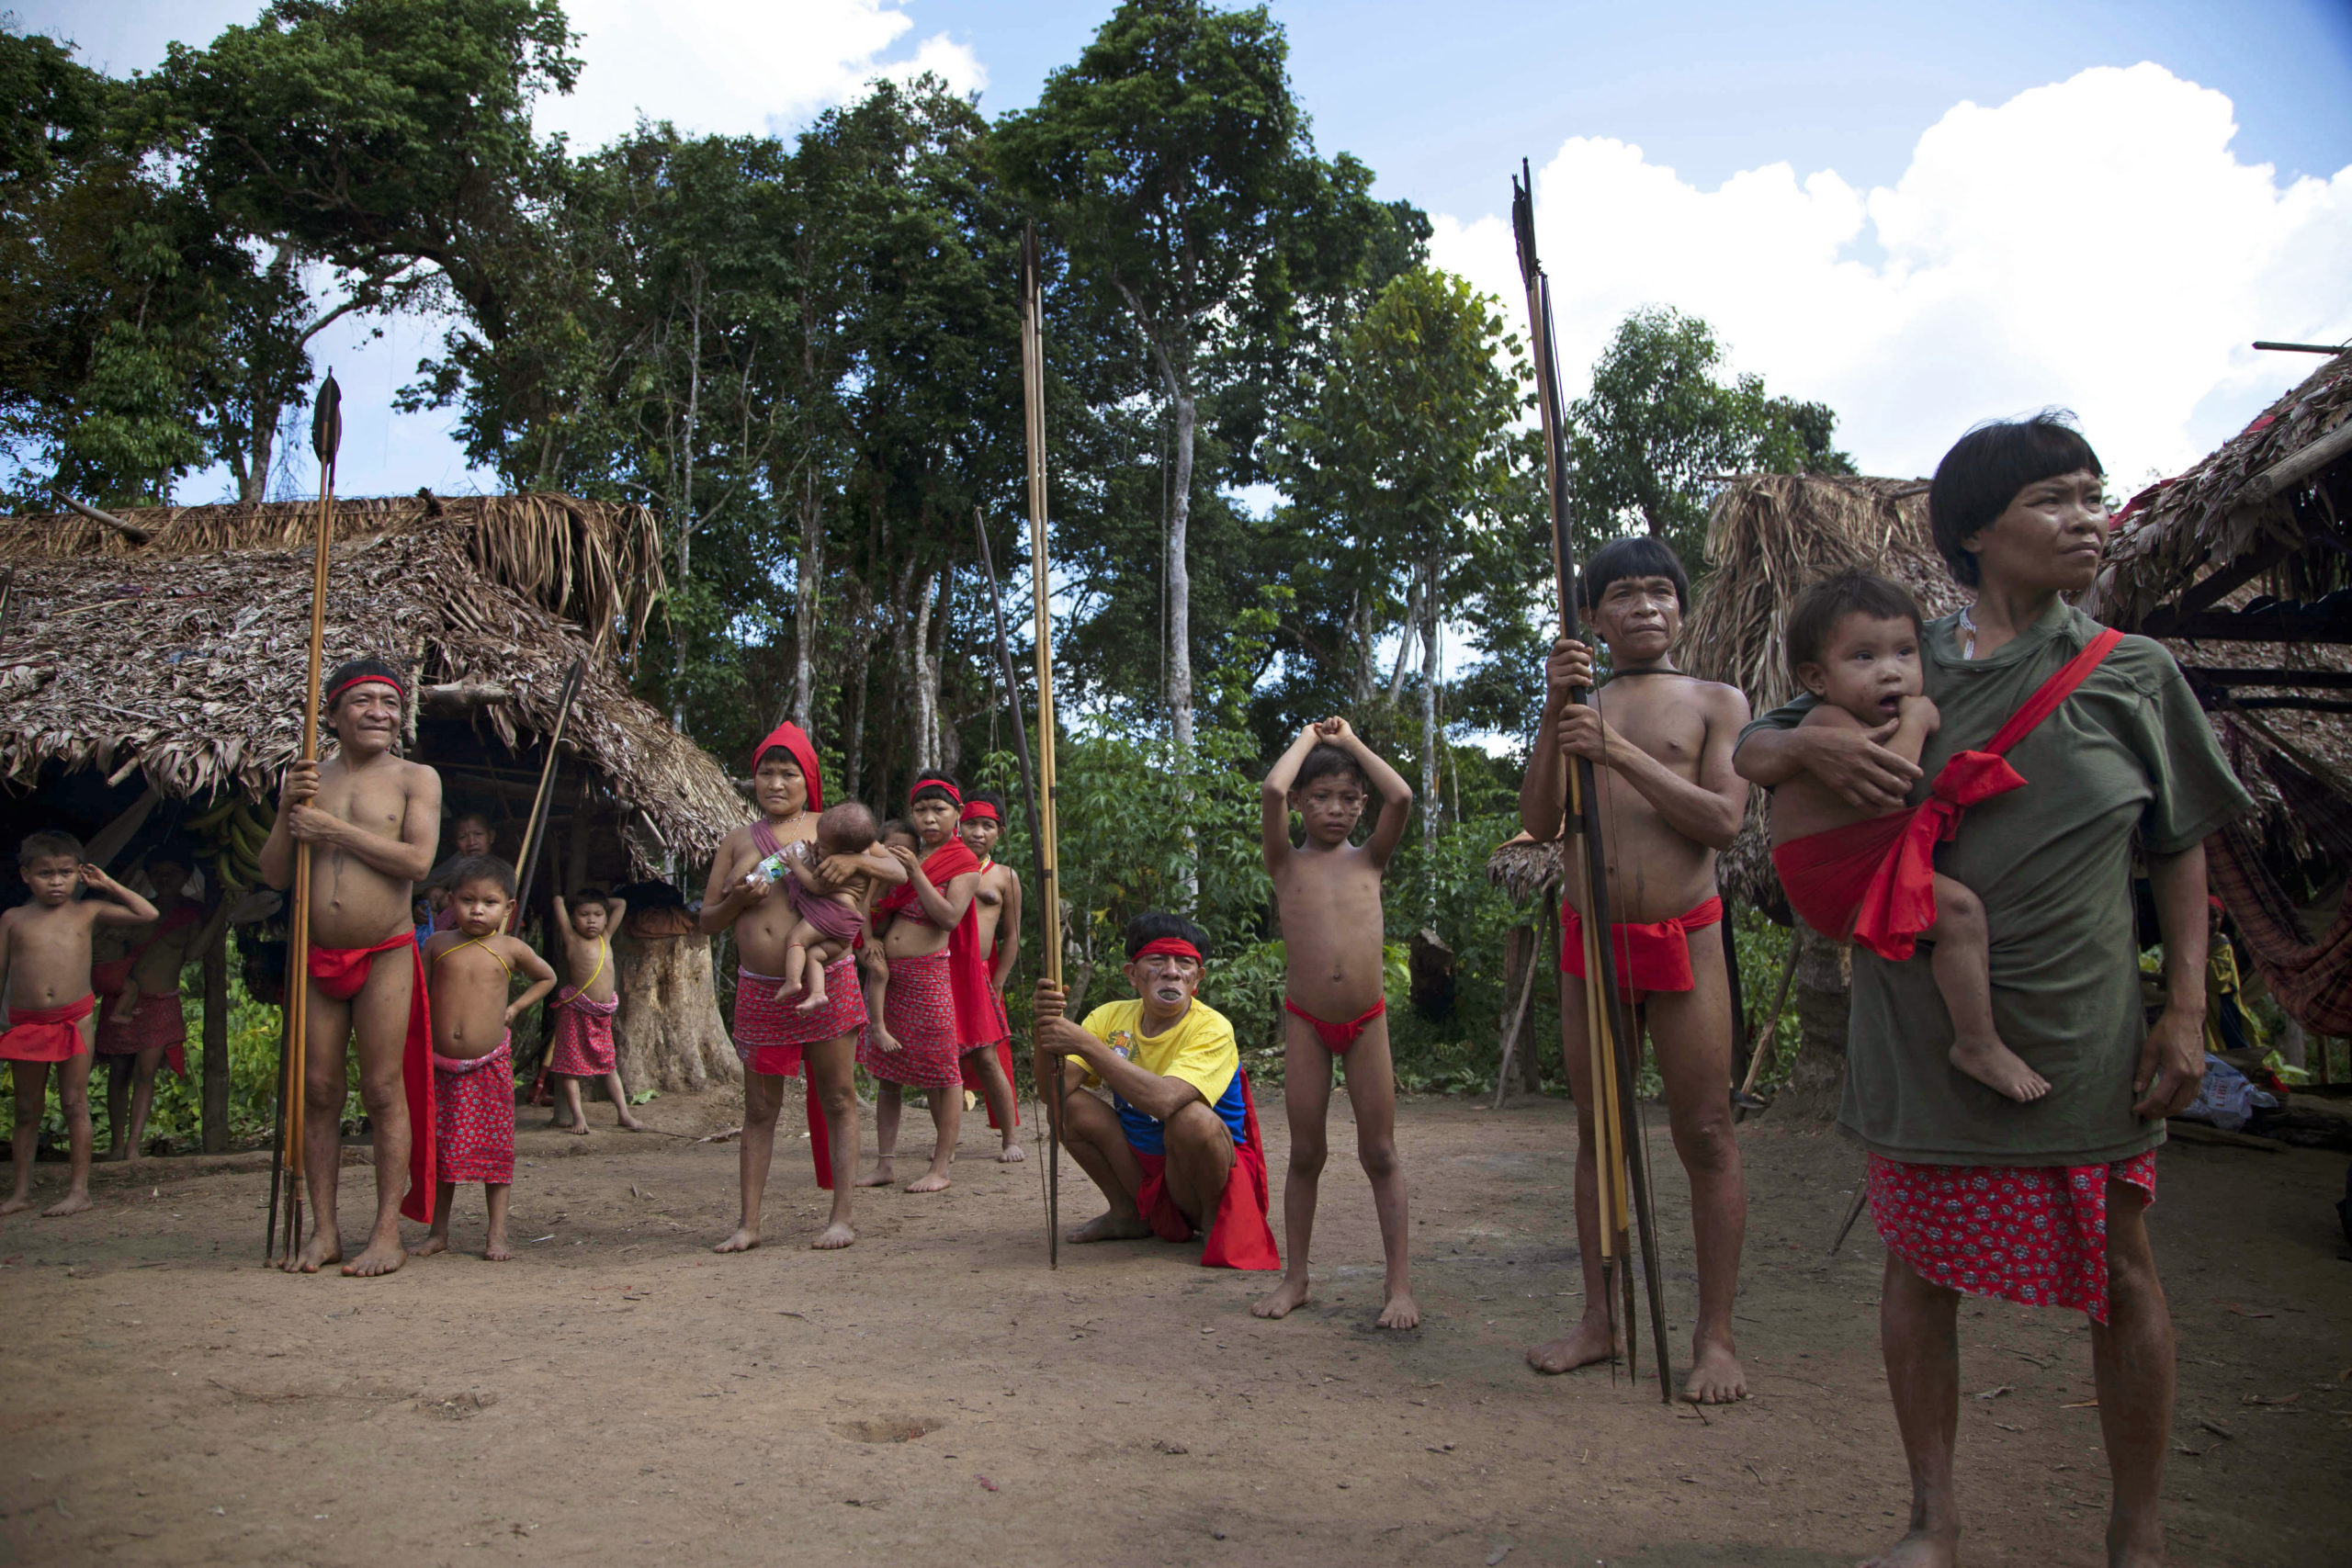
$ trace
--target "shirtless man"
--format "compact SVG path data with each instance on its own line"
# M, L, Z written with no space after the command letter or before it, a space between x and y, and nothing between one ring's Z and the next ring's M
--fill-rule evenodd
M1026 1157L1017 1140L1018 1122L1017 1098L1013 1091L1010 1023L1004 999L1005 988L1020 956L1023 888L1016 870L993 860L993 851L1001 834L1003 802L993 792L975 792L963 807L956 833L981 863L981 876L975 896L978 952L989 958L988 984L994 1036L991 1042L968 1047L958 1057L964 1087L978 1093L986 1104L990 1126L1001 1133L1000 1162L1015 1163Z
M308 1274L344 1258L337 1211L346 1042L356 1042L361 1096L371 1127L378 1209L366 1247L341 1269L347 1277L392 1273L407 1259L397 1228L401 1214L429 1224L436 1188L432 1159L431 1036L422 965L411 916L413 883L430 871L440 816L441 784L436 772L392 754L402 723L405 682L397 671L379 660L356 660L336 668L322 692L323 716L336 738L335 755L322 763L296 762L288 769L276 822L260 856L264 881L274 889L292 886L298 841L311 845L303 1156L314 1230L289 1266Z
M1731 845L1744 819L1747 785L1732 770L1732 750L1749 709L1737 689L1681 675L1668 659L1688 603L1687 576L1671 551L1653 538L1639 536L1608 545L1588 562L1580 590L1589 624L1610 649L1613 675L1594 706L1572 702L1573 690L1590 683L1590 655L1581 644L1561 641L1548 661L1544 738L1531 755L1520 802L1522 826L1540 841L1560 837L1570 758L1590 761L1603 821L1612 931L1606 934L1622 988L1655 1043L1675 1147L1690 1179L1700 1302L1685 1399L1717 1404L1744 1398L1747 1388L1736 1355L1732 1317L1747 1202L1727 1094L1733 1034L1728 984L1719 934L1706 929L1722 919L1715 878L1716 853ZM1582 887L1570 886L1564 912L1562 1038L1579 1122L1576 1206L1587 1306L1570 1332L1528 1351L1531 1365L1552 1374L1614 1358L1621 1345L1600 1266L1593 1111L1583 999Z
M819 759L806 733L787 722L763 739L753 754L752 792L760 818L729 832L714 855L698 919L707 935L732 928L740 958L734 1030L737 1051L745 1065L744 1121L739 1159L741 1206L738 1227L714 1249L728 1254L752 1249L762 1242L761 1213L786 1078L807 1075L811 1148L819 1182L833 1193L829 1223L810 1245L817 1249L846 1248L856 1239L850 1217L859 1137L854 1068L865 1010L853 960L844 954L828 972L828 1005L807 1013L775 997L785 983L786 951L798 919L782 881L763 870L786 844L813 840L824 801ZM853 857L829 857L818 869L830 881L879 872Z

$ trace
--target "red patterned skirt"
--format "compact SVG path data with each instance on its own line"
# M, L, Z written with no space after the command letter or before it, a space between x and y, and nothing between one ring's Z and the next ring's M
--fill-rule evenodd
M785 1001L775 1000L776 991L788 982L739 968L735 1002L733 1036L738 1056L752 1072L778 1077L800 1077L806 1046L849 1035L858 1036L862 1044L867 1020L854 958L845 955L825 968L827 1004L807 1014L797 1010L797 992Z
M435 1155L438 1181L448 1184L478 1182L510 1186L513 1180L515 1111L510 1034L491 1052L473 1059L455 1059L434 1054Z
M2023 1304L2081 1310L2103 1325L2108 1319L2107 1211L2109 1181L2127 1183L2155 1200L2155 1150L2122 1161L2077 1167L1967 1167L1912 1164L1870 1156L1868 1194L1873 1223L1885 1245L1928 1282L1969 1294L1994 1296Z
M578 995L555 1009L555 1030L548 1071L559 1075L596 1078L616 1071L616 1061L612 1025L619 1005L618 997L601 1003Z
M869 1038L860 1040L857 1062L875 1078L910 1088L961 1089L956 1020L951 989L947 953L943 951L933 954L891 960L884 1016L887 1026L900 1048L884 1052Z
M143 1050L157 1049L165 1053L164 1063L173 1071L186 1077L185 1055L186 1027L182 999L176 991L168 995L142 994L137 1008L129 1021L119 1021L113 1016L119 1008L111 998L99 1011L94 1051L100 1057L135 1056Z

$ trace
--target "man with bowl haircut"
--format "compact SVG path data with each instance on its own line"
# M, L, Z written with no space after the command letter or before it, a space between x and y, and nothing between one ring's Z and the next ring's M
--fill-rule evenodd
M1067 1020L1063 991L1042 978L1035 992L1035 1038L1040 1082L1057 1067L1065 1077L1060 1135L1075 1159L1109 1201L1105 1213L1065 1234L1073 1244L1157 1236L1181 1243L1205 1230L1203 1266L1270 1270L1282 1267L1268 1217L1268 1185L1261 1137L1230 1021L1196 999L1204 971L1204 932L1182 917L1150 912L1127 926L1125 975L1137 997L1096 1008L1080 1025ZM1109 1091L1109 1103L1082 1090L1098 1083Z

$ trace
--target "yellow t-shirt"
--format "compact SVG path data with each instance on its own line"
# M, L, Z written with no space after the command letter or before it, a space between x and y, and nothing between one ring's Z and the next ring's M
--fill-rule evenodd
M1222 1014L1195 999L1171 1030L1154 1037L1140 1033L1143 1001L1132 999L1099 1006L1087 1016L1081 1026L1146 1071L1190 1083L1239 1141L1243 1136L1243 1109L1238 1079L1239 1058L1232 1024ZM1151 1148L1157 1142L1150 1120L1114 1095L1114 1101L1132 1141ZM1088 1085L1099 1082L1099 1077L1082 1063Z

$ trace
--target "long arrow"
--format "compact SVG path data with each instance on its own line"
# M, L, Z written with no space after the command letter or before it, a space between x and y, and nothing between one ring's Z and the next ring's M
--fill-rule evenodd
M509 919L509 932L520 931L547 839L559 758L558 749L567 730L569 716L584 674L586 657L576 658L561 690L555 722L547 742L547 752L530 820L526 825L514 907ZM545 1031L537 1072L528 1103L537 1104L545 1087L552 1056L552 1031Z
M1611 925L1600 807L1590 760L1578 757L1568 774L1564 826L1563 881L1573 875L1585 888L1584 947L1586 1018L1603 1224L1600 1241L1605 1289L1613 1316L1622 1288L1629 1375L1637 1373L1632 1275L1619 1267L1628 1253L1628 1210L1638 1232L1662 1401L1673 1401L1645 1137L1634 1088L1638 1077L1638 1044L1605 942ZM1565 412L1560 397L1549 283L1537 256L1530 169L1523 159L1521 177L1513 182L1513 225L1527 297L1544 435L1561 637L1575 640L1580 634L1575 584L1576 564L1569 527ZM1588 688L1572 698L1588 705L1596 699Z
M1024 226L1022 253L1022 345L1037 693L1037 745L1035 785L1031 794L1039 888L1048 936L1042 955L1043 977L1059 989L1063 976L1055 795L1057 773L1046 530L1047 506L1039 254L1035 225ZM1050 1267L1057 1269L1059 1150L1065 1090L1062 1064L1057 1061L1052 1072L1047 1189Z

